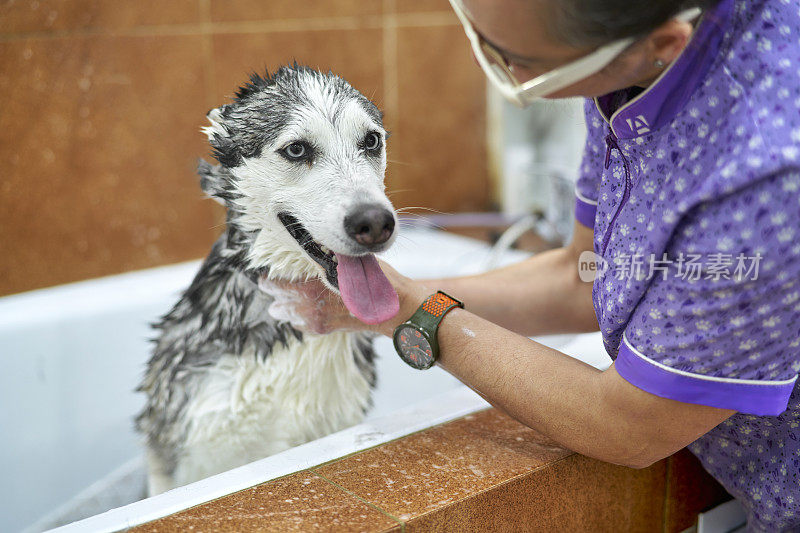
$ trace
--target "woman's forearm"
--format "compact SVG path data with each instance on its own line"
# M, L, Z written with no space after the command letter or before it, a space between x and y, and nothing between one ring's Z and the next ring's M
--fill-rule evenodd
M577 259L570 248L563 248L539 254L525 261L483 274L467 277L425 281L424 284L434 289L442 290L463 301L472 313L512 331L527 336L595 331L597 324L591 300L591 284L580 281L577 275Z
M644 467L682 448L730 416L733 412L660 398L636 388L622 379L613 368L603 372L557 351L515 334L470 313L456 309L442 321L438 335L441 352L439 362L442 367L482 395L491 403L526 425L539 431L565 447L583 454L606 461L633 467Z

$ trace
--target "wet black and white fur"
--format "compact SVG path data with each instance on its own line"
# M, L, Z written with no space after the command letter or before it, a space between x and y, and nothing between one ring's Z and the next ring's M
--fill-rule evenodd
M220 165L199 164L202 190L227 206L227 226L194 279L172 310L155 326L160 332L140 390L147 395L146 406L137 418L137 428L146 438L150 494L156 494L256 460L360 422L369 404L375 377L371 340L362 334L342 332L325 335L302 334L288 323L269 317L268 308L273 299L258 289L259 278L300 280L320 277L332 289L336 289L336 262L330 251L351 255L384 250L393 240L368 249L348 236L342 221L356 206L377 205L394 212L384 190L386 134L378 108L341 78L295 65L279 69L273 76L252 76L249 83L240 88L232 102L208 113L210 126L204 128Z

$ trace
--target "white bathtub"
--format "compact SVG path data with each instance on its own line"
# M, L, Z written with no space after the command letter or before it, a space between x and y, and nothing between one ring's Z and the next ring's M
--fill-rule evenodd
M386 441L485 407L485 402L439 368L419 373L398 360L388 339L378 339L378 379L374 407L363 424L247 466L147 500L130 504L142 495L144 478L140 458L141 449L131 421L141 404L142 396L133 392L149 355L149 323L168 310L199 265L194 262L51 288L0 299L0 435L0 531L38 530L120 506L125 506L68 526L65 531L114 531ZM479 272L488 257L488 247L476 241L421 228L407 230L386 258L400 271L416 278ZM550 338L547 342L602 368L610 363L597 336ZM505 263L523 258L525 254L507 253ZM418 404L408 407L408 391L412 391Z

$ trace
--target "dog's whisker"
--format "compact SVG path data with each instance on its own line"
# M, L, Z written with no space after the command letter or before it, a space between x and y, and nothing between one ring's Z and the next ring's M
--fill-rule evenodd
M398 208L397 213L403 216L419 216L417 217L425 216L429 216L422 214L418 213L408 210L399 209Z
M388 191L386 193L387 196L391 196L396 194L408 192L412 192L415 190L413 189L398 189L394 190Z
M425 206L405 206L399 209L402 210L421 210L433 212L440 214L450 215L454 213L441 211L436 209Z
M405 224L418 226L421 225L429 225L434 223L428 217L421 215L418 216L414 217L407 216L403 216L402 219Z

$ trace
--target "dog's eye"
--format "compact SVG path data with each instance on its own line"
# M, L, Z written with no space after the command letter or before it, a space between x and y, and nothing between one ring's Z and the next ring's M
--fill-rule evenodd
M307 159L310 155L311 150L307 143L301 142L293 142L285 147L279 152L285 157L290 160L302 160Z
M381 145L381 139L380 135L376 132L370 132L366 134L363 143L364 147L367 151L374 152L380 149Z

